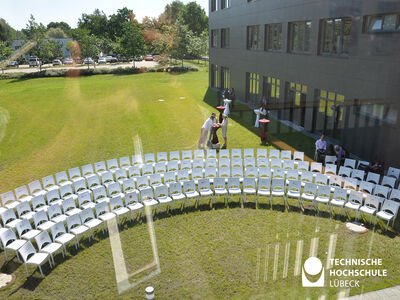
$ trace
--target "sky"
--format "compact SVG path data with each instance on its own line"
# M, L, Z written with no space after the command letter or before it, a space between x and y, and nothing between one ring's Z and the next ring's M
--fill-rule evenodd
M76 27L78 20L83 13L91 13L97 8L104 12L108 16L116 12L120 8L127 7L132 10L136 15L137 20L141 21L143 17L147 16L151 17L155 17L162 13L166 5L174 0L82 0L0 0L0 18L4 19L15 29L19 30L25 28L31 14L35 17L36 21L46 25L53 21L62 21L67 22L72 28ZM208 15L208 0L180 0L184 3L194 1L203 7Z

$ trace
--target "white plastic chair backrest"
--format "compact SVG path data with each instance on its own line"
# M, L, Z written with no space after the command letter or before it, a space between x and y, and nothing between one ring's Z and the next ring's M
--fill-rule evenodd
M330 186L341 187L342 185L342 178L339 176L330 176L329 179L329 184Z
M108 212L110 212L110 210L108 204L105 202L100 202L95 205L95 210L97 218L98 217Z
M159 173L165 173L166 171L166 163L164 162L157 162L155 165L155 173L161 174Z
M24 185L19 187L14 190L15 191L16 199L18 200L27 196L29 196L29 193L27 187ZM9 200L7 201L15 201L14 195L11 190L9 195Z
M396 179L394 177L384 176L382 180L382 181L381 185L386 186L392 188L394 188L396 181Z
M358 192L354 190L353 189L350 193L348 201L354 204L357 204L362 205L363 203L363 197L362 193Z
M269 158L272 159L280 159L280 150L275 149L271 149L270 151L269 149Z
M390 212L392 215L393 213L394 218L396 218L399 208L399 203L391 200L385 200L382 206L381 211Z
M176 171L180 168L178 166L178 161L176 160L172 161L169 161L167 165L168 172L169 171Z
M272 179L272 190L275 191L285 191L285 183L284 179L277 178L273 178L275 179Z
M94 163L94 166L95 172L103 172L107 170L107 169L106 165L104 161L102 161Z
M345 201L347 200L347 191L345 189L337 187L338 188L335 188L333 195L333 199Z
M310 171L312 172L316 172L321 173L322 171L322 163L316 162L311 162Z
M206 158L209 159L215 159L217 158L217 154L216 149L208 149L206 153Z
M313 195L315 196L317 192L317 185L313 183L307 182L304 187L303 192L306 195Z
M141 199L142 201L147 200L154 199L153 190L150 186L149 188L142 189L140 193Z
M359 191L364 191L370 193L368 194L372 194L373 188L374 188L374 184L370 183L371 182L362 181L359 186Z
M41 184L39 180L35 180L37 181L34 181L28 184L29 189L31 194L33 194L42 190L43 189Z
M355 169L352 172L351 177L354 178L358 179L358 180L362 181L364 180L365 172L366 171Z
M336 172L337 166L334 164L327 163L325 166L325 174L332 174L336 175Z
M153 174L154 171L153 166L152 164L145 164L142 168L142 174L144 175L148 175Z
M178 181L185 181L189 180L189 174L188 170L179 170L178 173Z
M285 177L285 173L284 169L280 168L276 168L278 169L274 169L273 172L273 178L276 179L284 179Z
M331 190L329 186L323 185L318 185L318 196L321 197L325 197L330 198L331 192Z
M400 202L400 190L396 189L392 189L392 191L390 195L389 199L392 200L399 202Z
M328 183L328 178L325 174L317 173L315 179L315 183L321 185L327 185Z
M205 178L215 178L217 176L217 172L215 167L206 167L205 170Z
M96 186L100 185L100 180L97 174L93 174L88 177L87 178L87 183L89 188L92 188Z
M243 176L243 168L241 167L232 167L231 170L231 176L233 177L242 178Z
M294 161L292 160L284 160L283 163L283 169L288 170L294 170L295 168Z
M299 180L299 172L296 170L288 170L287 172L286 179L289 180L293 181L294 179L295 181Z
M33 209L36 210L38 208L46 205L46 203L43 195L39 195L34 197L33 197L31 201Z
M87 209L83 209L79 214L82 221L82 223L84 223L93 219L95 219L94 213L92 208L85 208Z
M114 181L114 177L111 171L106 171L102 173L100 177L101 177L101 180L102 184L110 183Z
M388 198L390 190L391 189L385 186L380 185L376 185L374 188L373 193L376 197L377 196L385 198Z
M5 230L0 236L0 237L3 247L5 247L7 246L17 239L15 232L10 228L10 229Z
M84 179L81 179L74 181L73 184L74 189L76 193L77 193L86 189L87 189L86 181Z
M8 191L10 192L3 193L1 196L2 205L5 206L8 202L12 202L16 200L13 192L12 191Z
M281 159L284 160L292 160L291 151L287 150L283 150L282 152L281 150Z
M123 201L121 197L122 196L117 196L110 199L110 206L111 210L113 210L124 206Z
M22 219L21 221L16 224L16 228L19 236L21 237L23 234L31 230L32 230L32 226L31 226L29 221L26 219Z
M35 227L36 228L43 223L48 221L48 218L46 213L42 210L37 212L33 215L33 219Z
M100 200L104 198L107 198L107 196L106 192L105 187L100 185L101 186L96 186L96 187L92 189L93 195L94 200L96 201Z
M75 214L68 217L67 216L66 222L67 220L67 225L68 231L69 231L74 228L78 226L82 225L82 223L79 214Z
M17 205L16 208L18 216L20 217L25 214L32 211L30 206L28 202L26 201L24 202L22 202Z
M219 152L219 159L229 159L230 157L229 149L221 149Z
M89 192L90 191L86 191L81 193L78 195L78 200L79 206L83 206L81 205L92 202L91 196Z
M220 158L219 162L219 166L220 168L223 167L230 167L230 160L226 158Z
M367 194L367 196L364 203L364 206L366 206L370 208L375 208L376 211L379 210L380 205L383 203L384 199L385 198L378 197L373 195Z
M196 187L194 181L190 180L188 181L183 182L183 189L185 193L189 192L193 192L196 191Z
M255 167L256 163L255 165L255 158L253 157L245 157L244 160L244 166L247 167Z
M204 163L203 159L197 159L197 158L193 160L193 164L192 165L193 169L200 168L204 168Z
M134 179L132 178L127 178L129 179L125 179L122 184L123 190L125 192L132 191L136 189L136 185Z
M356 160L347 158L345 158L343 166L346 167L350 168L351 169L355 169L356 165Z
M304 152L295 151L293 157L294 160L303 161L304 161Z
M134 155L132 155L132 165L142 165L143 163L143 159L142 155L136 154Z
M201 168L196 168L192 170L192 179L197 179L195 180L203 178L203 169Z
M191 160L184 160L182 161L181 162L181 170L191 170L192 166L192 164Z
M152 186L162 184L162 182L161 175L159 174L153 174L149 176L150 181L150 185Z
M301 190L301 182L298 180L290 180L289 183L288 187L288 191L295 192L299 192L300 194Z
M225 178L230 177L231 171L230 173L230 168L228 167L220 167L219 170L219 177L223 177Z
M198 182L198 186L199 190L203 191L206 190L210 190L210 183L209 179L200 179Z
M136 179L137 187L141 189L145 187L148 187L149 185L149 180L147 176L141 176Z
M194 159L202 159L203 161L204 157L204 150L203 150L198 149L194 151Z
M369 182L371 182L375 184L379 184L380 179L380 175L376 173L371 172L370 171L367 175L366 181Z
M168 197L168 187L164 185L160 185L162 186L157 186L155 189L155 194L157 199L159 198L163 198Z
M27 262L31 256L37 253L35 249L30 241L27 241L18 251L24 262Z
M325 158L325 164L334 164L336 162L337 158L334 154L333 156L331 155L326 155Z
M357 179L348 177L343 180L344 182L344 188L353 190L357 190Z
M252 177L257 178L258 176L258 168L254 167L246 167L245 170L245 176L248 177Z
M181 183L177 182L173 182L175 183L171 183L170 186L169 185L171 195L181 194L182 192L182 188Z
M144 156L144 161L146 164L151 163L155 163L155 154L153 153L146 153Z
M246 148L248 149L244 149L244 156L245 160L247 158L254 158L254 149L252 149Z
M114 159L107 160L107 169L110 170L118 169L119 167L118 161L115 157Z
M167 152L158 152L157 155L157 162L164 162L164 163L168 161L168 156Z
M62 204L64 212L67 212L74 208L76 208L76 206L75 202L73 198L69 198L65 199L62 203Z
M257 149L257 159L262 158L266 159L268 158L267 149Z
M182 160L192 160L192 151L190 150L183 150L182 153Z
M223 189L227 188L225 186L225 179L220 177L216 177L215 179L214 177L213 185L214 189Z
M308 161L298 161L297 164L297 170L302 171L309 171L309 169L310 165Z
M233 157L231 161L231 166L234 167L242 167L243 163L241 158L235 157Z
M77 178L82 177L82 175L81 171L79 167L74 167L76 168L72 168L68 170L69 176L71 180L73 180Z
M265 168L270 166L270 163L268 158L257 158L257 167L262 168L260 167L264 167Z
M250 189L255 189L256 187L256 183L255 178L245 177L243 180L243 188Z
M228 180L228 189L240 189L240 182L239 178L237 178L229 177Z
M271 188L271 180L268 178L260 178L258 182L258 189L260 190L264 190L265 192L265 190L269 191Z
M176 181L176 177L175 172L168 172L164 173L164 183L167 184L171 183Z
M178 151L171 151L169 154L169 159L170 163L172 161L179 161L180 159L180 152Z
M55 182L53 175L50 175L42 178L43 186L45 189L56 185Z
M209 167L211 167L216 168L218 164L217 161L217 159L213 158L207 158L206 161L206 165L205 163L206 168Z
M141 176L141 170L139 166L137 164L136 166L132 166L128 168L128 173L129 177L137 177Z
M131 162L129 156L124 156L126 157L121 157L119 160L119 164L121 168L127 168L131 166Z
M64 198L73 194L72 184L67 184L62 186L61 186L59 190L61 198Z
M55 224L50 228L52 237L53 237L53 241L61 235L65 234L66 232L64 225L64 222L58 222Z
M270 165L272 169L282 168L282 160L280 159L276 159L274 158L270 160Z
M393 177L397 179L399 179L400 175L400 169L395 168L391 167L389 167L387 172L387 176Z
M138 201L138 194L134 191L130 191L125 194L125 201L126 205L129 205L133 203L137 203Z
M267 168L259 168L259 176L260 180L262 178L271 178L271 169L266 167Z
M127 178L127 173L126 169L122 168L116 170L114 176L115 174L115 179L118 180L123 180Z
M55 204L50 206L49 207L47 211L48 214L50 219L52 219L57 216L62 215L62 213L61 206L59 204ZM39 212L43 212L45 211L41 211Z
M301 172L301 176L300 180L303 182L308 183L312 183L314 178L313 177L313 173L309 171L303 171Z
M61 184L67 181L69 181L68 175L67 175L66 171L61 171L63 172L59 172L55 174L57 184Z
M42 231L42 232L35 236L35 240L39 251L41 251L43 247L44 247L52 243L52 242L49 235L47 231Z
M231 152L231 156L232 160L234 158L238 158L242 159L242 150L240 149L232 149Z
M339 169L338 175L339 175L343 177L350 177L351 175L352 169L348 167L342 166Z

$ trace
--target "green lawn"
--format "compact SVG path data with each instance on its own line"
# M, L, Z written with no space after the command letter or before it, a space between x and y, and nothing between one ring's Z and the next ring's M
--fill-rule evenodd
M391 286L400 283L399 255L400 239L392 233L386 234L371 232L361 235L352 234L347 231L342 220L333 220L326 216L305 215L297 211L283 212L280 206L261 205L260 210L249 204L243 210L237 204L225 209L221 199L216 208L189 209L184 212L157 215L154 223L160 259L161 274L118 296L109 237L98 232L94 243L83 242L80 251L70 247L67 259L56 256L56 269L45 268L46 277L42 280L38 272L26 280L24 267L15 260L6 264L3 253L0 253L1 272L14 272L17 280L9 287L0 291L0 298L23 299L77 299L144 298L144 287L154 285L158 299L247 299L267 299L314 298L322 294L332 299L342 290L337 288L301 288L301 276L294 276L297 244L303 244L302 261L309 257L312 238L318 238L316 245L317 255L325 262L331 239L336 240L335 258L382 258L389 275L384 278L361 278L362 288L351 289L351 295ZM214 108L208 104L214 101L215 93L207 92L208 73L203 67L200 72L192 72L181 75L154 73L127 76L105 75L80 78L58 78L0 82L0 189L1 193L59 171L97 161L134 154L136 144L140 141L144 153L196 148L201 125ZM152 260L147 224L137 220L134 225L126 221L120 235L129 273L141 268ZM242 120L233 118L229 126L229 148L261 147L257 132ZM303 141L298 134L295 140ZM139 279L144 273L132 279Z

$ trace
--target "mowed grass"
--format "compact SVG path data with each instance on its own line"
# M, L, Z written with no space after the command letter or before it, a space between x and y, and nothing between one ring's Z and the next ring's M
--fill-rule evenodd
M392 286L400 282L399 238L391 234L386 235L374 232L358 235L349 233L341 220L330 219L326 216L305 215L297 211L284 212L278 204L272 208L265 204L256 209L249 203L242 209L238 204L226 209L221 198L213 210L207 206L157 215L154 224L160 260L161 274L120 295L118 293L109 236L97 232L95 242L82 241L79 251L70 246L67 258L57 255L55 269L44 268L46 276L43 280L37 271L26 280L25 268L14 259L7 264L0 252L1 271L16 274L16 282L0 292L0 298L21 299L99 299L122 298L143 299L145 286L154 285L157 299L273 299L314 298L325 294L327 299L334 299L343 288L301 288L301 276L295 274L298 245L302 243L301 262L308 258L312 248L325 264L329 246L334 241L334 256L338 258L383 258L383 268L388 269L388 278L359 278L362 287L350 290L354 294ZM196 148L201 126L213 109L204 99L207 89L208 73L203 68L200 72L177 75L154 73L125 76L106 75L81 78L57 78L20 81L0 81L0 193L60 171L98 161L133 154L140 143L144 153ZM132 223L125 221L120 235L128 272L134 272L152 261L151 247L147 225L142 219ZM228 131L230 148L261 147L257 133L231 120ZM132 278L131 283L149 273L145 272ZM281 204L283 199L274 199Z

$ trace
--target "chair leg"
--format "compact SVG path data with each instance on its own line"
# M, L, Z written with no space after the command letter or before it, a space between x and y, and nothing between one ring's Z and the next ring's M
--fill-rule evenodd
M39 267L40 272L42 276L43 278L44 276L44 275L42 271L40 264L38 267ZM51 264L50 263L50 265L51 265Z
M26 274L27 272L27 277L29 277L29 273L27 264L25 262Z

